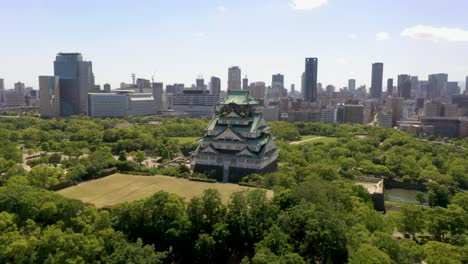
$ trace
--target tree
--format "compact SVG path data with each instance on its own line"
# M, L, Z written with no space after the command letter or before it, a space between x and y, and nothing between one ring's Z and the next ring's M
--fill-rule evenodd
M53 153L49 158L49 163L52 164L56 165L60 163L62 158L61 154L57 153Z
M462 257L458 252L457 248L451 245L435 241L431 241L422 246L425 256L424 260L429 264L459 264L463 263Z
M126 151L123 150L119 152L118 160L121 161L126 161L127 159L127 155Z
M399 230L404 233L409 234L416 238L416 233L421 232L424 227L424 213L419 207L411 205L402 206L401 215L398 220L398 224Z
M427 200L424 193L420 192L419 191L416 195L416 199L420 204L421 206L425 204L427 201Z
M144 151L139 150L134 153L134 156L135 160L140 164L138 165L143 165L141 164L145 159L146 161L147 157Z
M449 203L450 195L449 189L447 187L434 182L428 182L426 185L429 191L429 195L428 202L431 207L439 206L443 207L447 207L448 203Z
M362 244L359 248L353 255L351 255L349 263L352 264L391 264L392 262L389 256L380 250L376 247L372 245L366 244Z
M44 188L48 188L61 182L65 179L65 173L63 169L49 166L45 165L39 165L32 168L30 172L28 177L32 184Z

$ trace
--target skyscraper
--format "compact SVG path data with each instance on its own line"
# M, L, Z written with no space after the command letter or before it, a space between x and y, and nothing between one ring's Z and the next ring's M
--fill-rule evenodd
M446 85L448 81L448 74L442 73L438 73L440 74L432 74L428 76L428 82L429 82L427 87L426 98L428 99L432 99L432 100L441 98L444 94L445 93Z
M241 90L241 69L237 66L233 66L228 69L228 90Z
M277 73L279 74L272 75L272 85L270 86L274 86L277 85L283 87L284 87L284 75Z
M4 90L4 79L2 78L0 78L0 91ZM468 81L468 76L467 79Z
M59 78L56 76L39 76L39 83L40 105L40 113L42 117L60 117L60 99Z
M318 63L318 59L316 58L306 58L305 61L304 85L303 97L306 102L312 103L316 102L317 98L317 83Z
M24 94L25 92L25 84L20 82L18 82L14 84L14 87L15 93L19 93Z
M419 81L419 77L417 76L412 76L410 77L411 81L411 89L412 93L411 94L412 98L420 98L422 95Z
M400 74L402 75L398 75L398 81L397 88L399 97L401 97L405 99L410 99L411 97L411 80L410 75L404 74Z
M354 79L349 79L348 82L348 93L350 94L354 94L356 87L356 80Z
M249 89L249 85L247 76L245 76L242 80L242 90L247 90Z
M104 91L106 93L110 93L111 91L111 85L107 83L103 85Z
M212 76L210 82L210 94L215 95L219 95L221 91L221 82L220 78Z
M387 81L387 96L392 96L393 92L393 79L391 78L390 77Z
M372 66L372 76L370 94L371 98L381 98L382 94L383 78L383 63L373 63Z
M458 84L458 82L447 82L446 87L445 97L450 98L454 95L460 94L461 92L461 90Z
M468 93L468 76L466 77L465 86L465 94Z
M58 53L54 62L54 76L59 76L60 98L60 104L61 110L60 112L62 116L88 114L88 92L94 90L94 78L92 70L92 62L83 61L83 56L79 53Z

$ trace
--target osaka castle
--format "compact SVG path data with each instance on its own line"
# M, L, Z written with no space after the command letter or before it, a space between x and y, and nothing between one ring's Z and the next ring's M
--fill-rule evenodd
M200 144L193 154L195 164L194 171L201 173L224 182L239 182L243 176L254 173L263 173L272 172L277 169L277 161L279 150L275 144L271 132L264 119L262 113L256 111L257 101L249 97L249 92L245 90L230 90L221 102L214 116L205 130L205 136L200 139Z

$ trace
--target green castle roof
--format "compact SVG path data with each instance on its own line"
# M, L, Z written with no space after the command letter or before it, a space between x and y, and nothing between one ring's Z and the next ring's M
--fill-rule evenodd
M228 104L247 105L256 105L259 103L253 99L249 98L249 91L247 90L228 90L227 93L226 97L224 99L223 104Z

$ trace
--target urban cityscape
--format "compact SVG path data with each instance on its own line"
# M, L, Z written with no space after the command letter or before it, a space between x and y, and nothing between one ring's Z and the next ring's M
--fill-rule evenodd
M0 97L3 109L10 109L18 107L39 107L41 116L45 118L78 115L105 118L133 116L190 117L212 117L220 100L225 97L226 91L239 90L249 91L250 96L259 101L259 110L267 121L308 122L322 122L328 124L367 124L399 129L419 134L452 138L456 137L461 138L468 136L468 75L462 89L461 82L449 80L448 73L434 73L424 78L407 74L401 74L383 81L384 63L376 62L371 64L371 86L357 85L358 81L350 78L346 87L336 87L331 84L326 85L319 82L319 59L315 57L305 58L305 65L300 84L285 87L285 77L282 73L273 74L270 81L249 81L247 73L242 77L241 67L233 66L227 69L228 79L225 87L219 77L213 76L206 80L201 76L196 77L195 84L187 85L182 83L166 84L151 79L137 78L137 74L129 72L130 83L121 82L120 87L112 87L107 83L100 85L95 83L91 61L84 61L82 53L58 53L53 64L53 76L39 76L38 88L26 87L21 81L14 83L14 88L8 89L4 88L4 79L0 79Z
M468 21L465 14L468 6L465 0L382 0L342 0L176 1L113 0L90 1L31 0L2 2L0 63L0 263L54 263L307 264L343 263L358 264L468 264Z

